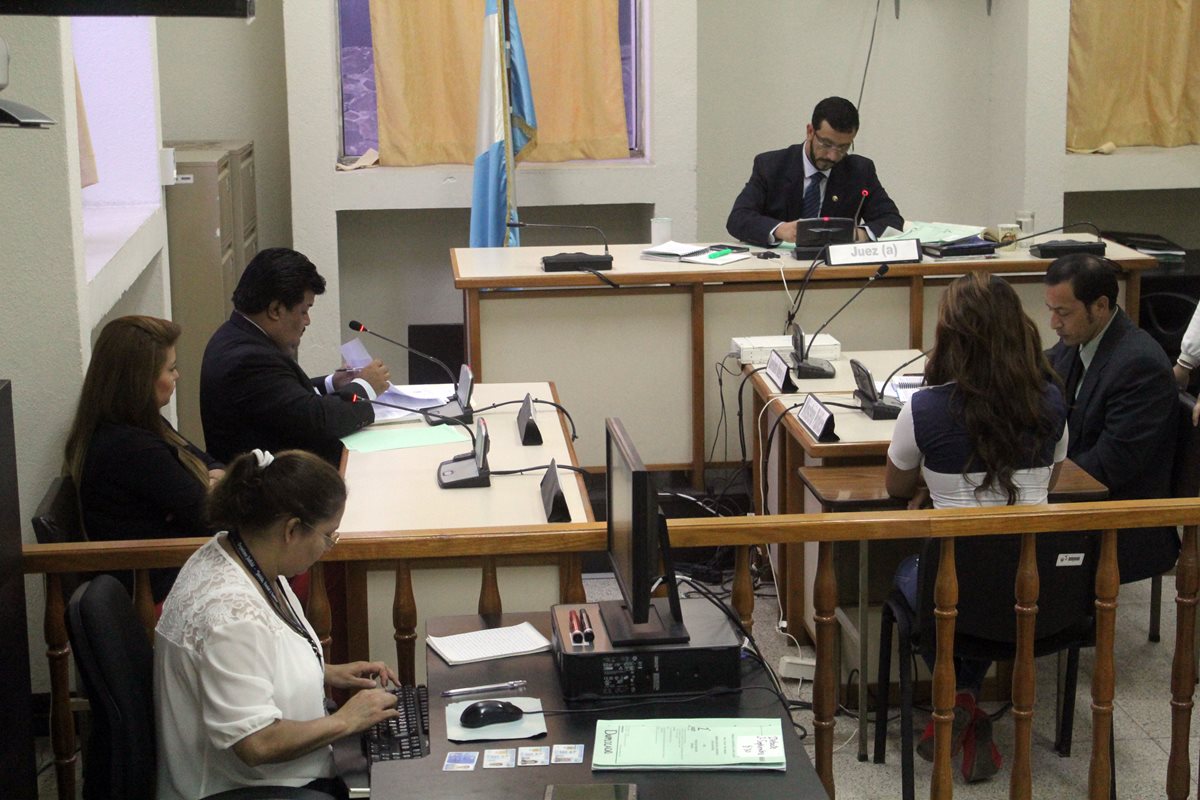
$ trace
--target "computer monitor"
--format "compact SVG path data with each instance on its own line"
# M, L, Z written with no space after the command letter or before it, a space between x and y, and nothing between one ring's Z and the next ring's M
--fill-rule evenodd
M659 508L652 475L645 467L621 421L610 417L606 422L606 514L608 533L608 557L623 600L600 602L600 611L610 640L617 646L687 642L690 636L683 624L665 520ZM661 575L669 594L664 598L652 598L653 585Z

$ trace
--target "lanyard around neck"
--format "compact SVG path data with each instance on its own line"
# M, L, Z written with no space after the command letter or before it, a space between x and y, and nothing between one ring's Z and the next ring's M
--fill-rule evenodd
M285 596L282 601L240 535L236 530L231 530L227 535L236 554L263 590L276 613L291 629L303 638L312 650L323 671L324 663L320 647L312 638ZM287 612L283 611L285 601Z

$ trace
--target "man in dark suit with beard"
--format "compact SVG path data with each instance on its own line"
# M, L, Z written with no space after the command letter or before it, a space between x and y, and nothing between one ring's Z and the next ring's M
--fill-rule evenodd
M308 258L291 249L274 248L261 251L247 266L233 295L234 313L211 337L204 354L200 381L201 413L207 451L227 463L240 453L257 448L274 451L292 448L309 450L338 466L342 450L340 439L374 421L373 399L388 386L389 369L379 360L360 370L340 371L311 380L295 359L316 296L325 292L325 281Z
M1069 436L1068 457L1108 488L1112 500L1168 497L1175 444L1177 391L1169 359L1159 344L1131 321L1116 304L1118 289L1116 269L1109 260L1089 254L1071 254L1053 261L1045 276L1045 301L1060 341L1046 355L1066 386ZM1120 534L1118 557L1122 584L1161 574L1175 564L1179 546L1177 532L1171 527L1123 530Z
M727 221L727 232L740 240L763 246L775 246L783 242L796 242L797 219L820 217L855 217L861 201L862 207L859 216L873 239L877 238L888 226L900 230L904 222L896 206L881 185L871 159L848 154L859 127L859 115L853 104L839 96L823 99L815 108L803 143L756 156L751 177L736 200ZM867 238L866 231L859 230L859 239Z

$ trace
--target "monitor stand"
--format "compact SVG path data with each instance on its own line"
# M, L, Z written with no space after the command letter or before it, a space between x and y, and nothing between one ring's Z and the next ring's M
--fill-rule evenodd
M681 619L676 619L671 610L671 603L667 597L651 598L647 624L634 624L626 605L622 600L604 601L597 604L609 639L614 646L628 646L687 643L691 637Z

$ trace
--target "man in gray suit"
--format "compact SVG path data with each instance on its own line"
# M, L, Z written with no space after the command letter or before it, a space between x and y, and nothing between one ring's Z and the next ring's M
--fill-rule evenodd
M1116 304L1118 287L1116 267L1107 259L1087 254L1072 254L1053 261L1045 275L1045 301L1060 342L1047 352L1048 359L1065 384L1069 434L1068 457L1108 488L1112 500L1169 497L1176 425L1176 390L1169 360L1159 344L1131 321ZM1160 574L1175 564L1180 542L1173 527L1123 530L1119 539L1119 567L1123 584Z

